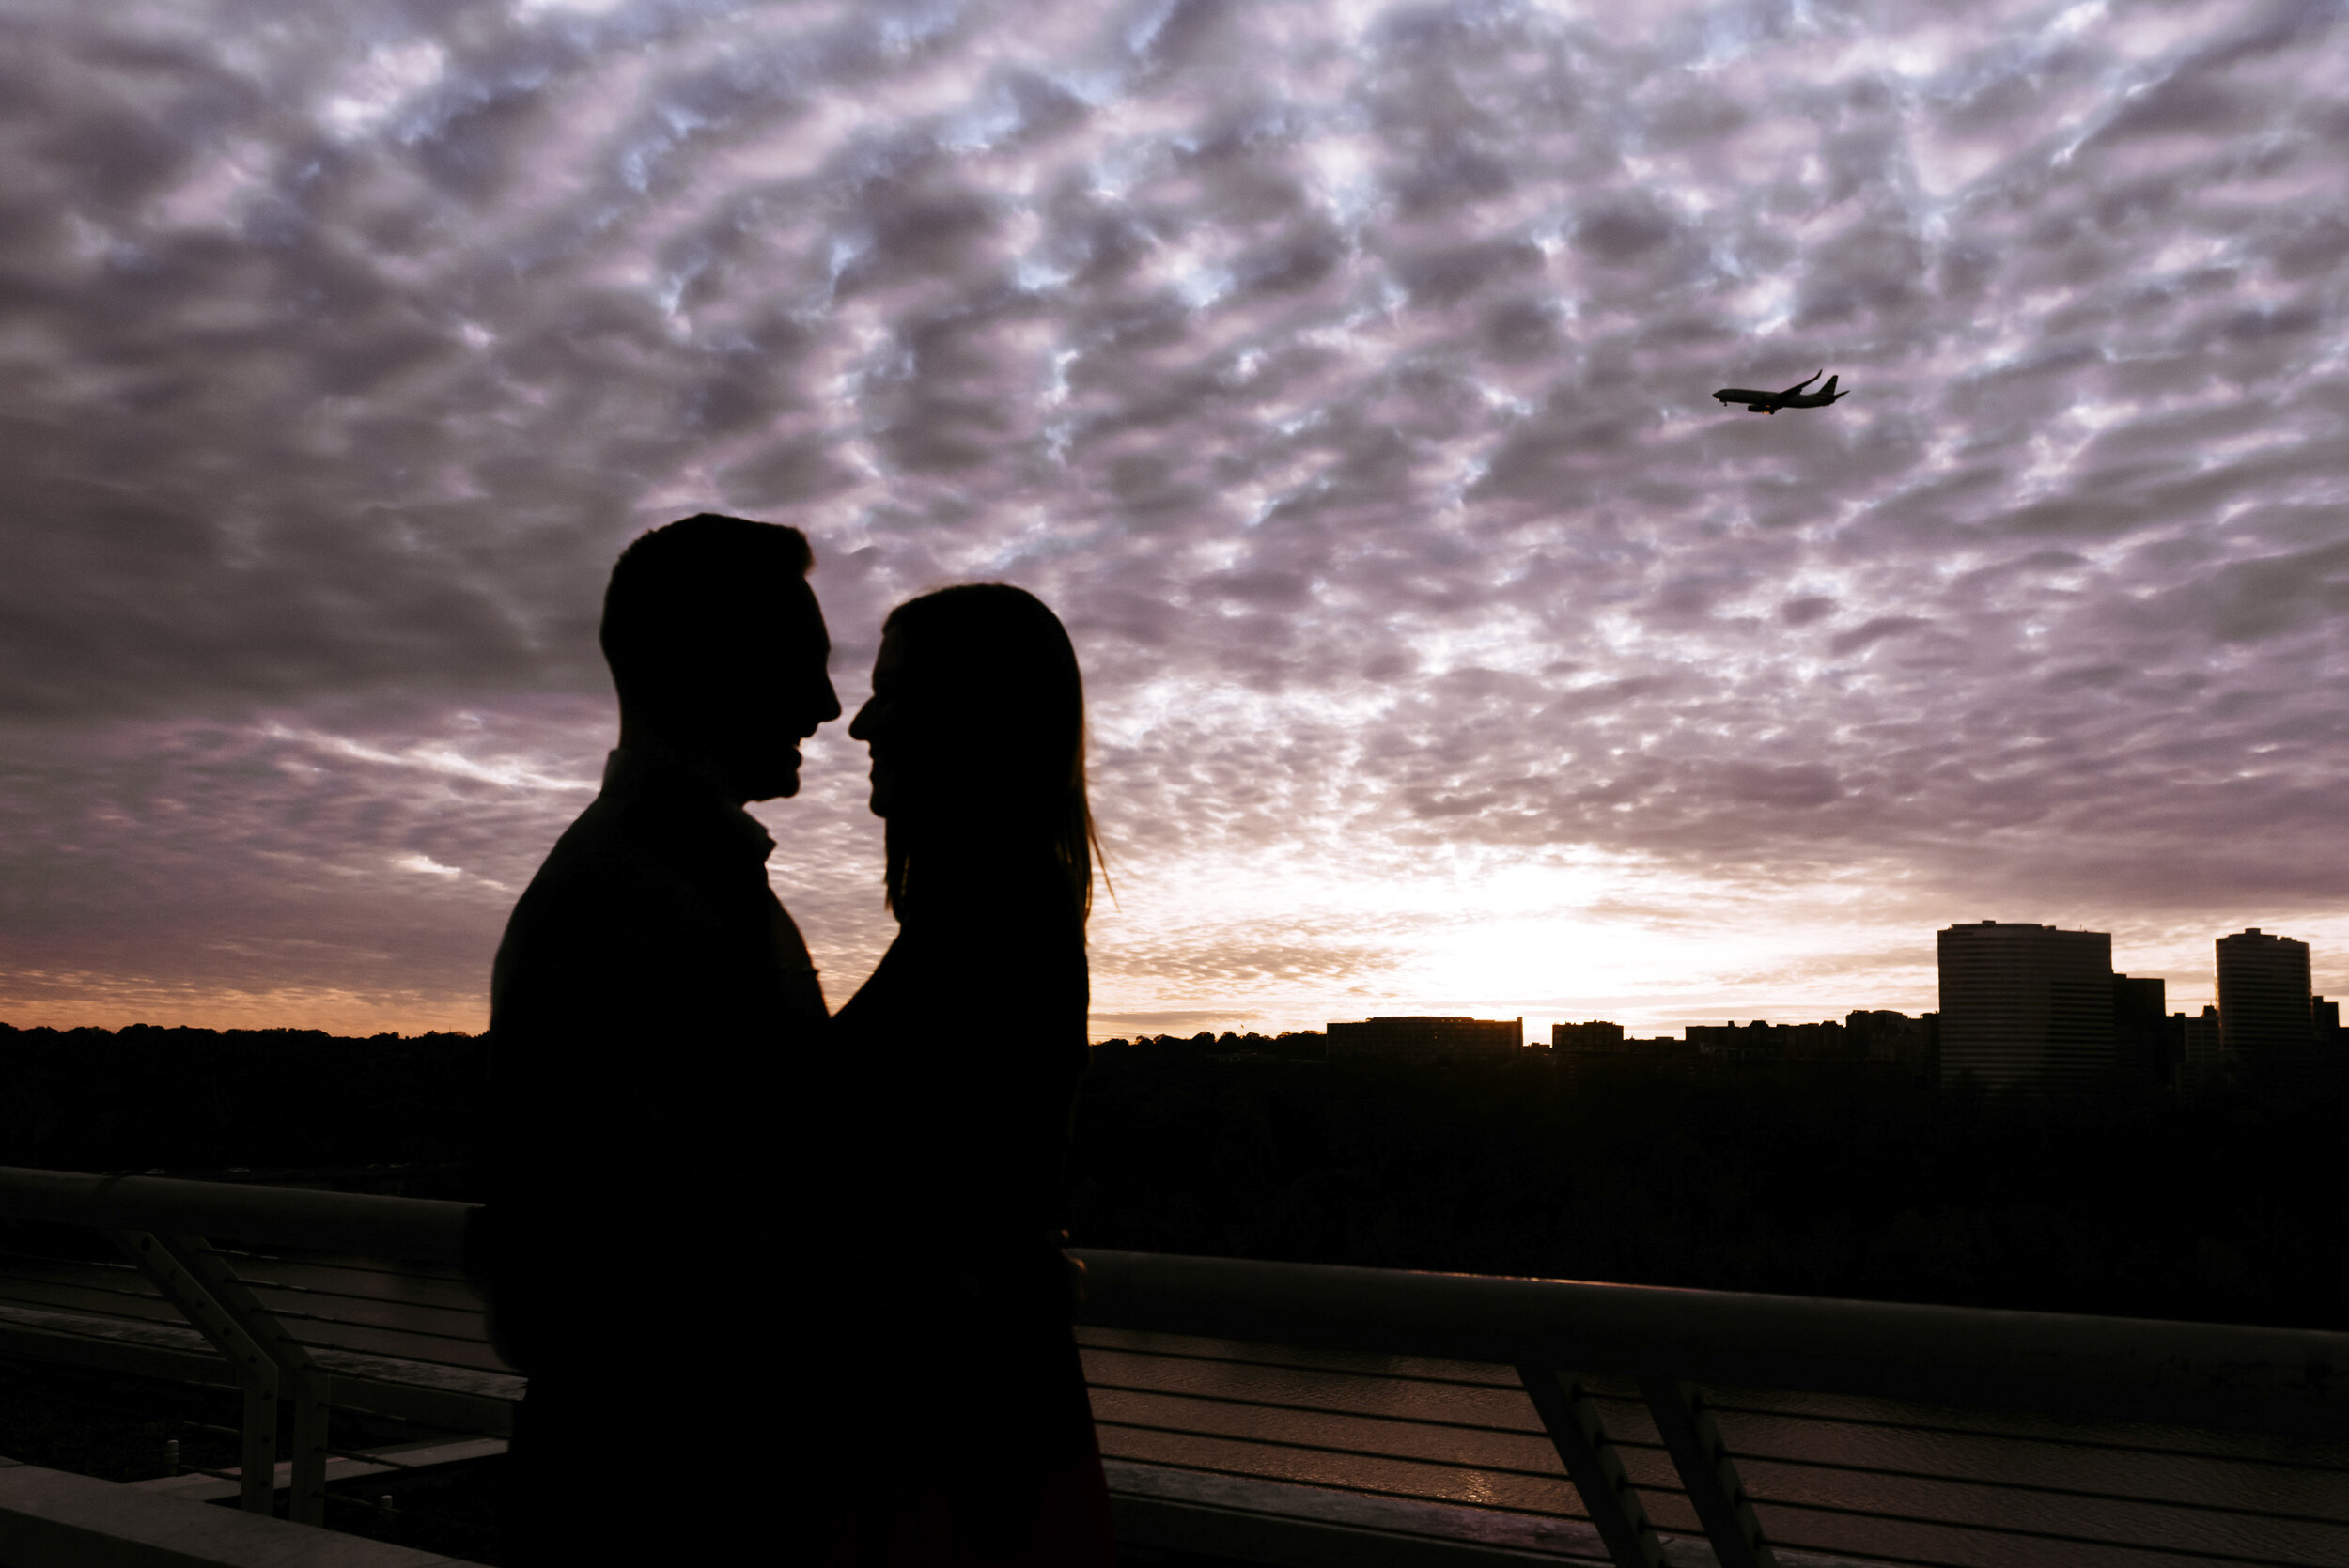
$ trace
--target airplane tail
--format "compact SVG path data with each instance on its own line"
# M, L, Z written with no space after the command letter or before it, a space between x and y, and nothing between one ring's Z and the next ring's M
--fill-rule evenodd
M1829 376L1821 391L1821 395L1831 398L1837 395L1836 389L1839 376Z

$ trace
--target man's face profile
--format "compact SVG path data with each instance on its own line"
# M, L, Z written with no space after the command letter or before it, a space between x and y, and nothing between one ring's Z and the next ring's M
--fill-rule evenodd
M792 797L800 791L801 742L842 712L828 674L830 641L821 610L804 580L792 580L771 598L770 617L726 655L726 700L707 716L711 747L733 787L750 800Z
M712 605L713 626L675 671L665 707L668 717L650 725L678 750L704 759L734 799L744 801L791 797L800 790L801 742L841 712L828 672L830 642L819 607L805 581L794 578L735 598L724 610Z

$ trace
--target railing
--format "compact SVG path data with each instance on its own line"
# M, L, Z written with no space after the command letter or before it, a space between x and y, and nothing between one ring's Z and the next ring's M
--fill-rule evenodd
M1463 1532L1461 1504L1558 1527L1486 1537L1509 1545L1651 1568L1681 1551L1674 1535L1701 1536L1721 1565L1768 1564L1799 1547L1847 1561L1952 1564L2349 1563L2349 1334L1106 1252L1086 1252L1089 1301L1081 1336L1107 1454L1254 1485L1229 1496L1258 1513L1298 1495L1279 1481L1376 1498L1390 1532Z
M116 1259L24 1249L0 1238L0 1354L184 1383L234 1387L241 1391L241 1463L229 1478L244 1510L272 1513L280 1485L290 1491L288 1516L298 1523L322 1524L329 1482L415 1467L417 1453L343 1453L329 1444L329 1411L339 1407L492 1440L510 1434L512 1406L524 1383L489 1346L480 1295L461 1268L472 1204L145 1176L111 1176L0 1168L0 1219L75 1226L106 1236ZM291 1453L281 1463L276 1453L281 1405L291 1405ZM435 1452L469 1457L503 1444L459 1443Z
M1181 1525L1191 1545L1246 1560L1310 1560L1283 1542L1319 1532L1333 1561L1376 1536L1385 1561L1417 1540L1447 1560L1579 1557L1642 1568L1710 1558L1727 1568L1828 1560L1940 1564L2349 1564L2349 1334L1081 1250L1090 1296L1079 1331L1125 1532ZM241 1506L265 1512L284 1473L297 1521L319 1522L334 1466L387 1462L382 1454L340 1456L326 1441L329 1408L357 1409L452 1432L505 1436L522 1383L487 1346L477 1296L461 1273L471 1204L188 1181L0 1169L0 1216L102 1233L122 1261L22 1253L0 1258L0 1353L243 1389ZM293 1453L282 1466L273 1452L280 1402L293 1404Z

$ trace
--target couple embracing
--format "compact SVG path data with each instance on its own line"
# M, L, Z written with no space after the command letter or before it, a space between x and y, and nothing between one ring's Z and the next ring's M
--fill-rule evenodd
M598 798L557 843L513 912L495 962L477 1272L488 1285L497 1348L530 1378L509 1456L506 1561L1106 1564L1112 1557L1107 1497L1070 1326L1071 1279L1059 1249L1062 1168L1087 1039L1086 923L1097 848L1085 799L1081 679L1066 630L1040 600L1001 583L951 587L901 604L886 620L869 701L849 727L871 749L872 810L886 821L883 884L900 932L865 986L831 1015L802 939L767 884L771 839L742 805L798 792L801 741L839 715L807 539L795 529L703 513L640 536L613 570L599 636L620 697L621 730Z

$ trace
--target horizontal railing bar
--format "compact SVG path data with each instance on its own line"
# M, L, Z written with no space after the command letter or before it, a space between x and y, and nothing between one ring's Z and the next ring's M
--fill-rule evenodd
M1571 1479L1562 1470L1533 1470L1514 1467L1434 1458L1274 1438L1259 1437L1097 1417L1095 1425L1268 1448L1374 1459L1481 1474L1499 1474L1557 1483L1571 1487ZM1641 1484L1641 1491L1682 1494L1679 1487Z
M0 1258L13 1258L46 1265L139 1274L134 1265L103 1259L86 1259L49 1254L27 1252L0 1248Z
M1773 1547L1826 1553L1861 1562L1886 1564L1895 1568L1979 1568L1979 1560L1970 1563L1954 1562L1950 1560L1909 1558L1849 1546L1797 1540L1773 1533L1768 1538Z
M32 1281L20 1276L0 1274L0 1300L13 1300L6 1293L6 1286L12 1279L27 1284L38 1284L52 1290L70 1290L92 1294L104 1294L168 1305L168 1299L154 1290L141 1291L124 1287L68 1281ZM27 1306L42 1306L46 1303L23 1302Z
M94 1371L209 1389L236 1389L235 1367L198 1337L195 1347L163 1346L117 1338L56 1331L0 1320L0 1358L11 1363L48 1366L65 1364L81 1371Z
M1939 1435L1990 1439L2003 1443L2033 1443L2098 1452L2124 1452L2305 1470L2318 1473L2349 1475L2349 1467L2279 1458L2226 1453L2214 1451L2123 1443L2099 1438L2050 1436L1818 1413L1793 1413L1743 1406L1717 1405L1708 1397L1705 1405L1709 1410L1788 1421L1818 1421ZM1600 1400L1623 1400L1624 1396L1595 1394Z
M378 1466L393 1471L426 1472L443 1468L451 1461L438 1461L430 1464L419 1465L408 1463L386 1452L345 1450L329 1445L325 1451L330 1456Z
M491 1343L486 1335L477 1337L394 1325L366 1323L284 1309L273 1310L271 1315L282 1319L319 1323L374 1333L437 1339L459 1343L487 1345ZM149 1327L157 1325L175 1327L187 1326L184 1316L173 1319L152 1318L101 1312L93 1310L81 1312L79 1315L107 1322ZM45 1303L18 1302L0 1294L0 1307L18 1306L48 1312L65 1311ZM95 1294L106 1288L94 1286L85 1287ZM432 1362L428 1364L466 1365L462 1363ZM110 1294L132 1295L127 1292L114 1292ZM425 1359L412 1357L396 1358Z
M445 1340L462 1343L486 1344L490 1343L486 1336L478 1337L448 1333L402 1326L364 1323L283 1308L270 1308L271 1316L283 1320L329 1324L333 1326L381 1333Z
M1769 1538L1772 1546L1795 1550L1821 1552L1861 1562L1889 1564L1896 1568L1977 1568L1977 1562L1958 1562L1943 1559L1923 1559L1905 1557L1843 1545L1795 1539L1773 1533ZM2322 1564L2293 1563L2271 1560L2239 1560L2257 1564L2259 1568L2327 1568ZM2110 1542L2096 1543L2117 1552L2136 1549L2128 1544Z
M307 1254L272 1252L216 1244L215 1250L225 1256L284 1264L295 1267L379 1274L393 1278L460 1285L471 1283L473 1277L460 1268L449 1267L420 1268L403 1265L397 1260L350 1262L334 1261Z
M68 1324L44 1323L37 1326L15 1324L8 1325L55 1337L98 1345L156 1351L162 1354L194 1357L226 1365L226 1361L212 1346L200 1342L183 1348L148 1345L138 1342L128 1342L107 1335L89 1332ZM360 1352L391 1361L411 1363L466 1373L480 1373L487 1370L474 1363L446 1360L417 1354L395 1355L380 1352ZM154 1320L128 1318L105 1318L105 1322L148 1327L158 1327ZM344 1380L370 1383L381 1381L360 1374L336 1373ZM339 1351L347 1347L304 1341L308 1348ZM422 1332L403 1329L382 1329L373 1331L398 1334ZM367 1325L342 1325L346 1327L367 1328ZM179 1327L167 1324L160 1327Z
M1430 1502L1496 1514L1584 1523L1591 1522L1588 1514L1524 1507L1499 1507L1436 1494L1338 1485L1323 1483L1297 1481L1258 1472L1229 1469L1169 1460L1137 1459L1115 1454L1104 1454L1104 1459L1155 1467L1252 1481L1268 1481L1348 1496L1384 1498Z
M1372 1379L1378 1381L1411 1381L1447 1386L1523 1392L1521 1382L1455 1378L1429 1374L1367 1371L1360 1369L1318 1366L1288 1360L1272 1360L1098 1343L1079 1340L1079 1349L1107 1353L1190 1360ZM1088 1327L1081 1321L1078 1327Z
M1797 1459L1732 1450L1728 1456L1745 1465L1780 1465L1853 1474L1862 1474L2007 1492L2024 1492L2109 1502L2227 1514L2274 1521L2309 1524L2349 1529L2349 1516L2307 1515L2236 1505L2184 1501L2169 1498L2112 1493L2018 1482L1985 1480L1944 1473L1885 1467L1825 1460ZM1755 1501L1769 1500L1755 1493Z
M382 1360L441 1368L462 1373L517 1376L522 1375L511 1368L484 1367L473 1362L450 1361L417 1354L398 1354L321 1343L317 1341L303 1341L308 1349L360 1355ZM364 1373L335 1374L347 1380L368 1382L383 1381Z
M0 1327L30 1332L112 1345L132 1344L143 1348L226 1360L195 1329L183 1324L162 1323L156 1320L122 1317L101 1317L97 1314L84 1314L98 1321L154 1328L159 1327L178 1330L193 1337L183 1349L177 1345L151 1345L106 1334L91 1333L67 1323L26 1324L13 1320L0 1319Z
M225 1235L242 1240L361 1253L383 1253L422 1262L461 1264L467 1223L479 1205L453 1202L132 1175L105 1175L0 1167L0 1217L114 1229L146 1230L173 1234Z
M1180 1399L1349 1419L1377 1421L1408 1425L1436 1427L1547 1440L1548 1433L1541 1427L1508 1427L1432 1418L1357 1411L1231 1395L1209 1394L1088 1380L1089 1389L1163 1398Z
M2207 1548L2175 1547L2106 1537L2085 1536L1982 1522L1967 1522L1825 1504L1815 1504L1756 1497L1750 1498L1756 1508L1792 1509L1814 1514L1921 1526L1973 1533L1984 1533L2053 1542L2250 1565L2254 1568L2325 1568L2326 1565L2243 1556Z
M479 1302L465 1306L445 1306L435 1303L407 1300L397 1296L295 1283L239 1273L239 1278L248 1286L260 1290L364 1301L439 1312L481 1313L487 1309Z
M1633 1374L1662 1365L1682 1381L2109 1417L2137 1415L2172 1424L2349 1436L2349 1333L2151 1320L1075 1249L1087 1269L1082 1318L1097 1325L1241 1340Z
M309 1347L339 1351L355 1348L359 1354L377 1356L386 1359L468 1373L496 1371L473 1361L449 1360L418 1353L374 1350L341 1345L312 1339L299 1341ZM313 1319L370 1333L447 1339L459 1343L488 1345L490 1342L466 1339L460 1336L434 1335L430 1331L350 1323L339 1320ZM39 1325L13 1325L93 1343L118 1345L126 1342L110 1335L96 1333L69 1325L44 1322ZM148 1327L186 1328L185 1319L175 1322L143 1318L110 1316L92 1312L80 1315L101 1322ZM216 1357L217 1353L209 1344L189 1346L183 1353ZM282 1317L299 1317L304 1314L278 1313Z

